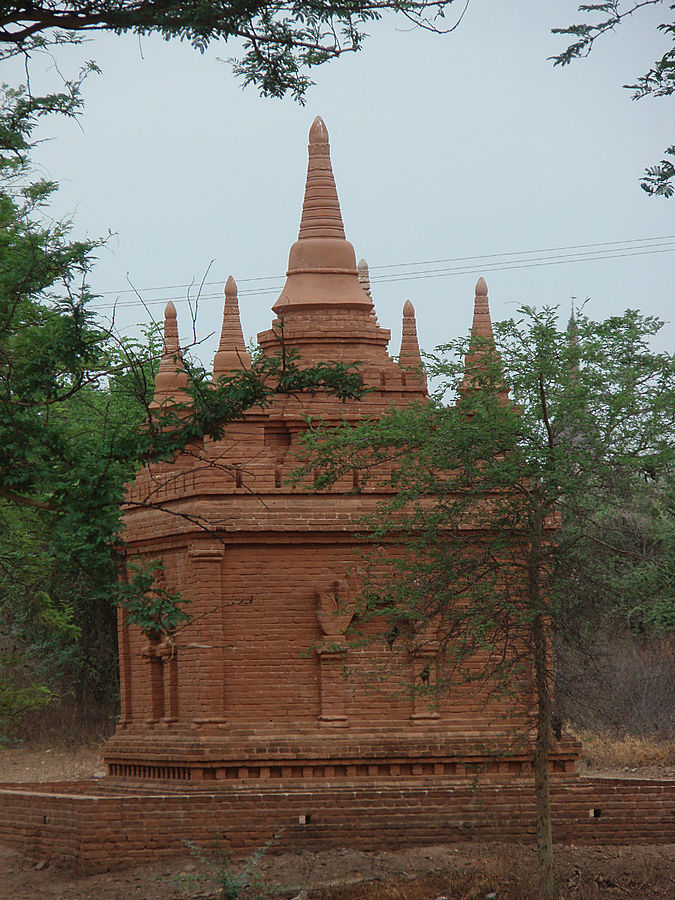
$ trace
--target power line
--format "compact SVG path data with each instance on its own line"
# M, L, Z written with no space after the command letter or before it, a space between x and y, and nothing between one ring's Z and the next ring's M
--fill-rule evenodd
M496 262L497 258L511 255L525 255L524 251L517 254L494 254L484 257L470 257L456 258L467 260L473 259L486 260L479 265L469 266L457 266L440 269L421 269L415 272L393 273L378 275L371 278L371 283L385 283L411 281L433 278L530 268L657 254L675 251L675 238L671 240L661 239L638 239L642 241L651 240L653 243L637 247L630 246L618 247L613 251L591 250L581 253L563 254L559 256L539 256L533 255L524 259L505 259L501 262ZM179 302L202 301L222 298L220 292L202 294L197 298L191 298L181 295L164 296L145 300L121 301L117 303L97 306L98 310L109 309L117 309L144 304L150 306L171 301ZM248 297L277 294L283 286L283 276L275 276L279 282L276 286L239 291L239 295ZM608 242L607 244L577 245L581 247L604 247L629 242ZM264 279L241 279L239 283ZM398 266L407 266L412 264L405 263ZM219 285L224 282L213 282ZM373 268L389 268L383 266ZM534 253L546 251L531 251ZM655 243L659 240L663 243Z
M530 250L510 251L461 257L454 257L431 260L376 265L369 267L370 271L377 269L387 269L420 266L439 265L445 263L459 263L494 259L512 256L529 256L544 253L552 253L600 247L617 247L622 244L638 244L647 242L668 241L675 240L675 235L670 236L659 236L554 247L539 248ZM132 287L119 290L109 290L100 292L98 296L106 296L111 294L120 295L143 291L148 292L190 289L196 285L194 280L188 283L166 285L142 288L138 290ZM285 275L268 275L242 278L237 279L237 285L246 283L262 281L282 281ZM203 282L205 286L225 285L223 280Z

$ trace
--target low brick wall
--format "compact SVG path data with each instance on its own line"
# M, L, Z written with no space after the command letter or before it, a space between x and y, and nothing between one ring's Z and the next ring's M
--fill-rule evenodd
M27 855L74 868L81 873L107 870L186 851L184 841L224 846L237 856L246 855L278 834L277 849L321 849L329 847L388 849L432 843L455 843L473 840L529 841L534 838L535 809L531 780L521 778L501 783L407 783L401 780L387 784L277 784L273 787L222 786L216 790L196 789L175 790L135 789L105 781L50 785L0 785L0 839ZM619 780L576 777L553 779L552 796L555 841L577 843L675 843L675 781Z

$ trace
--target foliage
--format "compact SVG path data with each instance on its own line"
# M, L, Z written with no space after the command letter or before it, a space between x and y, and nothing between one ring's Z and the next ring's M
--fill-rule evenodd
M573 39L564 51L553 58L555 65L566 65L580 58L588 56L592 50L596 40L615 29L635 14L652 6L666 5L671 14L675 8L675 4L666 0L631 0L630 4L622 0L607 1L580 5L578 10L587 18L582 22L565 27L553 29L553 33L567 36ZM675 91L675 44L652 64L648 71L637 78L635 82L623 86L632 91L634 100L650 97L670 97ZM652 196L671 197L675 191L674 183L675 171L672 159L666 158L645 170L641 184L642 189ZM671 39L675 39L675 20L660 23L658 30ZM665 152L668 157L675 157L675 146L669 146Z
M88 32L107 31L119 34L130 32L140 35L157 33L166 39L186 40L202 53L212 42L239 41L243 51L238 59L231 60L236 74L242 77L245 85L255 84L263 96L280 97L289 92L300 101L311 83L306 70L361 47L366 35L364 28L388 12L398 13L409 24L438 32L446 10L455 0L332 0L326 3L310 0L244 0L193 3L185 0L109 0L93 4L85 0L48 0L27 4L10 0L0 4L0 58L19 53L29 54L34 49L70 41L80 41Z
M592 508L586 509L583 524L577 518L567 517L562 522L562 537L570 546L570 552L561 561L555 582L557 601L564 613L561 629L596 632L619 627L638 635L658 635L675 631L675 480L667 474L654 481L638 480L621 490L610 489L594 495Z
M127 580L120 585L117 602L126 610L125 620L127 624L134 624L147 634L159 633L172 634L183 623L189 620L189 616L180 606L186 602L179 594L169 592L162 586L157 577L163 570L163 565L157 560L143 567L132 563L127 563L126 568Z
M389 642L437 641L448 673L442 687L455 680L480 679L493 690L516 692L517 681L532 680L536 698L535 793L543 896L553 892L547 758L552 744L551 666L546 624L564 614L564 591L558 582L582 538L600 539L601 523L596 520L595 498L627 495L639 479L654 481L672 474L675 463L675 358L650 351L649 340L662 323L632 311L596 324L582 315L568 332L557 327L557 310L522 308L520 321L509 320L496 326L499 354L490 339L472 338L446 345L432 358L431 375L444 380L440 392L429 404L387 412L381 420L332 431L310 430L305 440L311 468L321 467L324 486L353 468L360 469L365 487L397 489L369 523L380 546L399 544L406 554L378 561L392 576L369 583L364 592L364 615L380 622L380 635ZM660 617L673 608L673 595L666 590L657 601ZM648 595L639 599L645 616L653 614L655 599ZM444 400L450 390L457 394L452 406ZM645 578L646 572L624 573L625 577ZM507 400L505 384L512 390L513 402ZM566 527L555 528L561 517Z
M12 655L2 654L0 658L0 722L11 717L17 718L25 714L49 703L52 699L52 693L46 685L36 683L32 680L25 684L20 671L22 664L20 659Z

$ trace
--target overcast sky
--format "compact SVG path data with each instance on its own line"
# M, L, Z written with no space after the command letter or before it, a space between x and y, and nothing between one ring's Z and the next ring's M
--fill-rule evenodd
M600 319L629 307L672 319L675 238L659 247L645 239L675 235L675 200L650 199L639 187L639 174L674 141L671 100L632 102L623 85L645 71L665 44L654 28L665 9L654 10L599 43L590 58L561 70L546 59L565 45L549 29L576 20L575 2L473 0L456 32L442 37L413 30L391 17L373 26L362 51L316 69L306 105L260 98L254 89L242 90L224 61L237 47L216 47L202 56L187 45L131 37L97 36L83 49L60 47L56 57L61 72L72 75L83 58L95 58L104 73L88 80L81 124L53 121L45 125L38 158L43 172L61 183L55 212L74 216L75 236L113 234L90 279L103 315L117 302L116 324L128 334L149 316L130 288L128 277L158 319L167 298L175 299L184 343L192 339L186 286L206 276L197 323L198 339L219 331L223 283L231 272L239 284L243 328L248 339L268 327L299 221L305 179L307 132L316 113L326 120L347 236L371 267L373 294L380 324L393 330L391 353L398 353L402 304L409 297L415 305L421 344L426 348L466 332L470 324L474 282L481 273L487 278L494 319L512 316L520 304L560 304L567 318L572 297L588 299L587 314ZM32 66L33 90L56 86L57 72L37 59ZM593 254L582 262L544 265L561 252ZM4 63L3 80L15 83L22 75L19 65ZM216 335L202 344L198 354L210 366ZM673 350L675 327L669 324L658 346ZM464 270L431 278L431 270Z

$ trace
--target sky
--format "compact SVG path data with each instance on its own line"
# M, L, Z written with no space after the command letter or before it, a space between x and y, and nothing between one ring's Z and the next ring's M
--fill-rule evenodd
M57 47L54 61L34 58L30 69L33 91L57 87L58 71L71 77L84 59L95 59L103 73L86 80L84 113L78 122L52 120L42 125L37 160L41 173L61 183L52 214L72 217L74 237L110 235L90 278L98 310L124 334L136 334L173 299L178 309L181 339L208 368L217 343L225 281L231 273L239 284L242 324L247 340L268 326L283 283L289 249L297 235L305 180L307 132L315 115L323 116L330 134L333 165L347 237L370 265L374 300L380 324L392 330L391 353L398 353L402 305L409 297L415 306L421 346L426 349L466 333L470 327L475 280L482 274L488 282L493 319L515 316L520 305L559 305L566 320L573 300L595 319L634 309L672 321L675 256L675 200L650 199L639 187L639 176L673 141L671 99L634 101L623 87L645 71L666 45L655 27L665 10L653 8L598 44L590 57L562 70L547 59L566 45L549 31L578 19L575 2L473 0L455 32L440 36L413 29L391 15L371 27L362 51L317 68L304 108L290 99L260 99L254 87L243 90L224 59L237 52L236 45L214 47L202 56L187 44L130 36L97 36L81 48ZM660 349L674 350L675 326L669 321L655 344ZM18 62L3 63L3 80L15 84L24 74ZM194 327L187 296L195 299L203 281Z

